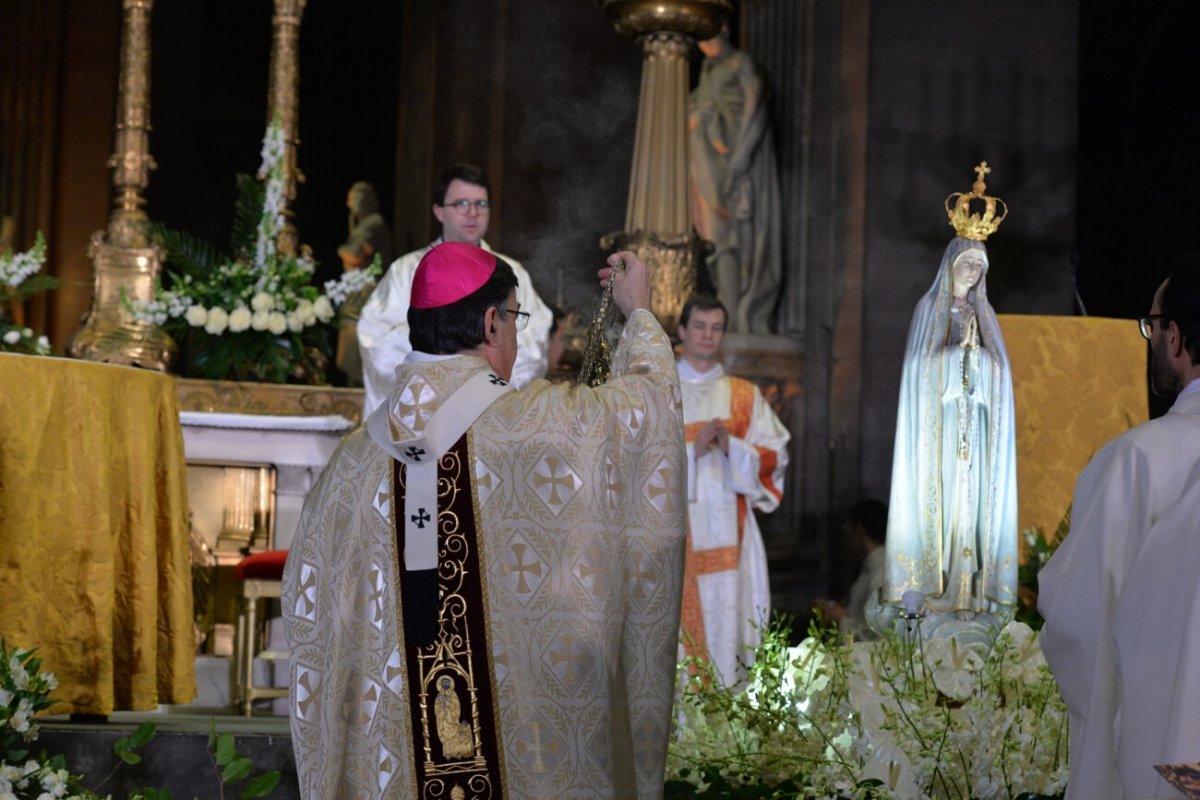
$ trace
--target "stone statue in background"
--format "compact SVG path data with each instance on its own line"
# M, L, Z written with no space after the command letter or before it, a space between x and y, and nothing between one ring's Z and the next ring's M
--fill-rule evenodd
M1014 412L1011 369L1000 329L986 293L987 250L983 241L1006 215L995 216L996 200L985 195L986 161L970 194L960 194L957 206L946 210L959 235L946 247L935 281L914 312L907 339L898 412L887 535L887 567L880 599L885 611L902 602L925 615L922 632L927 636L959 636L967 642L990 643L991 637L1013 614L1017 596L1017 497ZM969 213L972 199L985 201L985 213Z
M390 229L380 213L378 196L372 184L359 180L348 191L346 203L349 210L349 236L346 242L338 247L338 254L346 271L369 266L377 254L380 258L381 270L386 271L394 259L394 251ZM358 387L363 385L362 363L357 341L357 321L363 307L373 288L369 286L346 301L343 307L344 323L339 332L335 364L346 376L348 385Z
M766 84L756 64L743 52L731 46L727 28L716 37L698 44L705 56L699 81L689 100L688 144L692 219L699 236L715 243L715 251L708 260L708 269L719 299L730 309L730 330L742 333L771 333L781 280L780 211L775 154L768 109Z

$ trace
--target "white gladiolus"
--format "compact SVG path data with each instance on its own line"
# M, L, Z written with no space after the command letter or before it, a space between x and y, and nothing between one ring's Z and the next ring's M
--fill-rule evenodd
M225 332L228 324L228 313L223 309L219 307L215 307L209 310L205 327L205 331L212 335L220 335Z
M265 310L260 311L255 311L251 320L251 326L254 330L259 331L266 330L269 324L270 312Z
M201 327L205 325L207 321L208 310L201 305L196 304L189 307L185 314L185 318L189 325L196 327Z
M229 330L232 334L244 331L250 327L252 318L250 310L244 306L238 306L229 314Z
M265 292L259 292L251 299L251 307L255 312L264 311L270 311L274 305L274 300L270 295Z
M273 334L278 336L282 334L288 329L288 325L286 317L281 312L271 312L269 315L268 326L268 330Z

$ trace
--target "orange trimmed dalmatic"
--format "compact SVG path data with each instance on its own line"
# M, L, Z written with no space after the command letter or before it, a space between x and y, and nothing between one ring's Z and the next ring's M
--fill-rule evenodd
M737 545L696 551L690 526L688 530L681 617L682 641L685 655L707 658L709 650L700 595L699 578L703 575L739 569L747 514L746 496L739 494L736 499L737 507ZM755 389L753 384L743 379L727 376L730 383L730 415L722 421L731 436L746 439L750 430L755 402ZM760 482L778 499L782 494L772 480L778 459L775 450L755 445L760 458ZM685 440L692 444L700 430L709 420L705 419L685 424ZM689 469L693 469L695 464L689 464Z

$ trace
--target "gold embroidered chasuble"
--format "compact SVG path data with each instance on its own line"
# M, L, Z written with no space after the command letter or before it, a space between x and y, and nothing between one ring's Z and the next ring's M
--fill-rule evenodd
M678 382L668 339L650 313L638 310L627 324L613 359L613 380L597 389L536 382L525 390L507 393L485 410L466 435L469 472L456 485L468 487L479 532L479 566L487 641L486 652L495 707L482 709L466 678L448 682L435 678L426 690L428 730L414 733L411 682L397 582L404 559L397 549L393 461L361 428L345 439L308 499L285 572L283 604L292 648L292 729L302 795L307 798L438 798L502 796L448 775L416 788L416 759L426 759L422 737L428 735L439 753L468 753L477 725L499 718L497 769L506 798L659 798L669 731L685 543L684 447ZM461 384L488 367L481 359L465 357L402 365L387 409L394 443L416 439L429 418Z

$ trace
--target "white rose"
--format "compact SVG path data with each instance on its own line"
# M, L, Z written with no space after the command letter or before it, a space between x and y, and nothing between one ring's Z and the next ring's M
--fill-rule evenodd
M259 310L254 312L251 319L251 326L254 330L259 331L266 330L268 326L270 316L270 312L265 310Z
M302 316L295 309L287 314L287 326L289 331L294 332L300 332L304 327L304 321Z
M205 331L212 335L220 335L225 331L228 324L229 315L225 310L219 307L215 307L209 310L205 326Z
M243 331L250 327L252 318L250 310L244 306L238 306L229 314L229 328L230 332L235 333Z
M278 336L284 333L288 328L288 323L286 318L281 312L271 312L269 316L268 329L271 333Z
M251 299L251 306L254 311L270 311L274 304L273 298L265 292L259 292Z
M328 322L333 318L335 311L330 301L327 296L322 295L313 303L313 310L316 317L322 322Z
M38 347L44 349L48 349L50 346L50 344L47 336L43 335L38 338L37 343Z
M206 324L208 312L203 306L197 304L188 308L185 314L185 318L189 325L196 327L201 327Z
M3 337L4 342L9 345L15 345L20 341L21 335L19 331L15 329L12 329L5 333Z
M31 328L27 327L23 329L23 333L24 337L28 338L32 338L34 336L34 332Z

